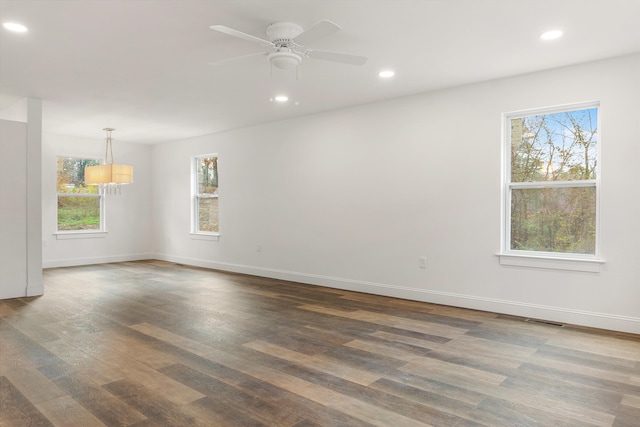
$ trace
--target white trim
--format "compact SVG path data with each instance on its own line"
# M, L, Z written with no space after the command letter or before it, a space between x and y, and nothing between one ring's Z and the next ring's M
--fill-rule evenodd
M76 231L59 231L53 234L57 240L78 239L103 238L106 237L107 233L106 231L99 231L101 230L91 231L78 230Z
M147 253L143 253L139 254L122 255L110 256L92 257L80 258L51 260L43 262L42 268L50 268L69 267L87 265L121 262L147 260L154 259L153 254Z
M597 187L597 180L582 180L580 181L548 181L526 182L513 182L507 183L511 189L531 189L554 188L566 188L589 187Z
M640 318L613 314L583 311L565 308L524 303L513 301L436 291L379 283L275 269L230 263L218 262L164 254L154 254L154 259L211 269L233 272L346 290L445 305L546 320L597 328L639 334L640 330Z
M497 255L501 265L524 267L563 270L588 272L595 273L599 273L601 269L601 265L606 262L602 259L590 257L588 258L572 258L564 256L550 256L528 255L517 253L502 253Z
M550 114L560 112L565 112L576 111L591 108L600 108L600 101L595 100L557 105L553 106L532 108L505 113L503 115L509 118L520 118L534 114Z
M191 232L190 235L191 239L196 240L217 241L219 241L220 237L220 234L213 234L195 233Z

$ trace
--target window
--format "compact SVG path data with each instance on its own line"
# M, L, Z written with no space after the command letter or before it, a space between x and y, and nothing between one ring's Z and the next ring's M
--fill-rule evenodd
M598 104L591 103L556 109L539 110L505 115L505 165L504 230L503 253L573 259L593 258L597 255L599 154Z
M104 231L103 210L103 198L98 192L97 186L85 185L84 178L84 167L101 164L100 160L83 158L57 157L57 232L80 232L85 231L89 232Z
M192 178L193 182L192 187L193 198L192 213L192 232L198 234L217 234L219 230L218 178L218 158L216 154L209 154L201 156L194 157L192 165Z

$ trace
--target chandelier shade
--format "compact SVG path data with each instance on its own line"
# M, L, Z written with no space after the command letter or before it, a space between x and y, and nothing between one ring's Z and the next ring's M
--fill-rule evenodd
M89 166L85 168L85 183L90 185L111 184L109 183L118 184L129 184L133 182L133 168L131 165L117 164L105 164L103 165Z
M124 164L115 164L113 159L112 142L111 132L115 129L109 128L102 129L107 132L106 143L105 164L84 167L84 174L85 184L90 185L98 185L100 192L105 194L119 192L121 185L131 184L133 181L133 166ZM109 163L109 155L111 160Z

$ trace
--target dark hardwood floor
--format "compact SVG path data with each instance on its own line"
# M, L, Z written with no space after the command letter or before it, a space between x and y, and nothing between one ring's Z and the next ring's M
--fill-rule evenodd
M156 261L51 269L44 271L46 296L0 301L0 426L305 426L607 426L640 427L640 336L566 326L560 327L507 316L194 268Z

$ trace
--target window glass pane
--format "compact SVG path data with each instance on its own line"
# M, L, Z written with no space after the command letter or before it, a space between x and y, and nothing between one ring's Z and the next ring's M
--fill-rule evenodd
M58 195L58 230L100 230L100 197L91 197Z
M86 194L97 194L99 188L94 185L85 185L84 180L84 168L87 166L99 165L101 161L93 159L71 158L65 158L59 157L57 160L57 193L63 193Z
M597 147L598 140L597 129L597 107L580 110L528 116L510 119L511 135L511 182L548 181L591 180L596 178Z
M219 232L218 209L218 197L197 197L198 208L198 232Z
M572 253L583 254L595 254L596 214L596 189L594 185L588 187L525 189L512 189L511 194L511 249L518 250Z
M204 157L197 159L197 169L198 191L199 194L217 194L218 184L217 157Z

